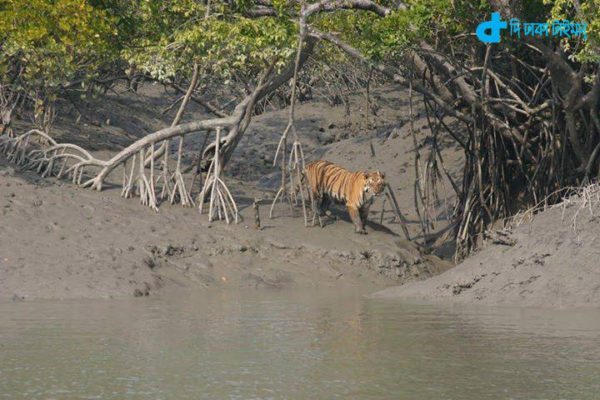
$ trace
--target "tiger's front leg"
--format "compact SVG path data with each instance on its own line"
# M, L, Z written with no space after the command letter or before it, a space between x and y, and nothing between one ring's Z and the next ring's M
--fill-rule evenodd
M363 228L363 229L366 227L367 223L368 215L369 211L369 207L368 205L364 205L363 207L359 209L359 213Z
M347 206L350 217L353 222L355 226L355 233L362 234L367 234L366 229L365 231L364 226L359 210L356 208L351 206Z

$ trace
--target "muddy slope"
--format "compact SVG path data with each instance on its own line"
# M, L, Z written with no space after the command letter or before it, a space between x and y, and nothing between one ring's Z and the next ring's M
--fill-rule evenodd
M184 288L225 287L285 288L292 287L335 287L346 285L380 287L396 282L421 278L439 272L444 265L433 258L421 256L415 246L382 228L372 229L368 236L355 235L349 222L338 221L323 228L305 228L299 217L282 217L271 220L266 216L267 206L261 213L264 221L261 231L254 228L252 208L242 204L244 221L236 226L218 222L210 224L193 209L164 206L157 215L134 200L122 199L114 189L100 193L76 188L67 183L40 179L31 173L16 172L5 164L0 167L0 208L2 212L0 228L0 297L13 299L142 296L164 290Z
M329 220L325 228L305 228L298 208L292 217L288 206L277 205L275 219L268 219L268 208L280 178L271 158L286 121L287 111L269 111L255 118L224 177L238 201L244 221L236 226L218 222L210 223L194 209L162 204L158 214L139 204L139 199L121 199L118 188L110 185L101 193L78 188L65 181L42 179L31 171L21 171L0 159L0 299L109 297L154 295L162 291L215 287L249 287L262 288L366 286L376 289L437 274L451 265L432 256L423 256L413 244L405 240L389 206L381 219L381 199L372 207L367 236L355 235L344 209L337 210L338 221ZM397 116L405 112L400 93L384 91L379 94L385 100L372 127L355 137L346 130L361 131L362 116L357 112L349 120L341 107L329 107L317 102L301 104L297 112L298 126L308 160L325 157L351 168L380 168L386 172L402 204L411 194L412 153L408 144L413 142ZM61 141L75 142L93 151L97 156L105 158L147 133L167 125L171 117L161 113L177 96L153 85L136 95L127 93L111 97L98 104L75 110L66 109L57 122L55 136ZM262 230L254 229L253 198L263 198L261 208ZM187 161L192 160L201 136L187 140ZM184 120L207 117L199 107L192 105ZM419 232L410 207L402 205L411 222L409 228L414 237ZM21 132L28 127L23 121L15 125ZM450 158L458 159L456 149L449 148ZM117 170L115 182L121 179ZM79 110L85 115L78 119Z
M597 216L600 211L598 203L582 207L581 198L575 197L563 204L537 214L532 221L520 225L507 237L493 239L488 246L459 265L438 276L422 281L384 290L375 294L376 297L405 298L444 302L453 301L469 303L497 305L522 305L565 308L576 307L600 307L600 227Z

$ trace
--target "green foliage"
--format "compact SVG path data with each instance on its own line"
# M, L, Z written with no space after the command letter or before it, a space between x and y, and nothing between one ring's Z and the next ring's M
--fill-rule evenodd
M296 45L298 4L292 4L286 0L275 0L271 3L279 15L275 17L248 18L244 12L256 6L252 0L212 1L208 11L205 1L193 0L33 0L29 2L6 0L1 4L0 33L3 53L7 55L0 66L5 72L9 64L27 65L23 80L33 85L56 86L76 77L90 77L105 64L118 61L128 63L160 80L166 80L182 74L189 74L192 63L199 63L202 69L216 78L227 80L236 75L253 76L267 64L276 61L279 68L293 55ZM465 0L407 0L407 10L395 10L384 19L370 12L341 10L314 16L310 23L327 32L337 32L348 42L375 60L394 60L418 38L460 34L468 31L473 20L480 13L482 6ZM319 54L328 59L340 58L340 53L325 45ZM393 7L391 2L383 0L382 4Z
M571 52L572 58L580 62L596 63L600 63L600 0L579 0L575 2L572 0L544 0L544 4L551 8L547 19L568 19L574 22L583 22L587 23L587 31L588 39L582 43L582 39L563 40L563 44L566 49Z
M253 0L211 0L209 11L204 0L0 0L0 82L27 86L31 90L53 94L64 84L75 79L85 81L93 78L109 66L130 64L160 80L166 80L189 74L193 63L198 63L204 72L217 79L228 80L234 75L253 77L266 65L275 61L280 68L293 56L297 40L299 4L283 0L271 0L277 16L251 18L245 13L256 6ZM374 60L395 63L406 49L422 39L439 43L452 43L454 37L468 37L491 10L488 1L448 0L405 0L406 10L394 10L383 19L371 12L343 10L317 14L308 23L326 32L333 32ZM589 39L586 43L564 42L578 61L599 62L598 48L600 29L600 0L577 0L581 7L577 12L574 0L535 0L523 2L523 16L532 21L542 21L557 17L588 22ZM335 62L345 56L332 46L322 45L317 55L322 61ZM377 0L381 4L394 9L394 2L390 0Z
M166 79L183 72L189 72L192 63L199 63L201 67L218 77L227 78L231 77L234 71L240 74L251 73L276 60L279 66L283 65L291 54L296 41L297 27L293 20L286 18L267 18L253 19L245 17L240 12L233 12L224 5L216 5L207 18L204 6L182 7L179 0L168 3L163 1L161 11L162 21L156 21L154 8L143 9L142 18L147 24L154 26L153 35L138 35L132 46L126 49L123 54L128 61L147 71L159 79Z
M446 38L472 31L475 23L488 9L487 2L478 4L471 1L455 0L409 0L404 2L407 6L407 10L394 10L384 18L362 11L342 12L317 16L316 24L322 31L335 32L340 32L344 40L360 49L367 56L378 61L386 60L390 61L402 55L406 48L416 43L419 39Z
M56 87L77 76L93 75L102 64L116 55L112 50L113 38L117 33L106 13L89 5L85 0L58 0L54 1L42 0L5 0L0 7L0 39L2 55L0 65L1 80L5 81L15 77L21 71L19 82L25 82L28 86L44 89Z

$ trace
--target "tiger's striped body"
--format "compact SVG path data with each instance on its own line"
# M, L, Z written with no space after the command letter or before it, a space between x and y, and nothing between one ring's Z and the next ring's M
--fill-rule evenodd
M318 201L320 210L322 215L326 212L332 200L346 205L350 216L355 226L355 233L366 234L365 227L369 209L376 195L382 193L385 187L384 174L379 171L370 172L364 171L352 172L325 160L318 160L308 164L305 169L304 175L309 187L311 198Z

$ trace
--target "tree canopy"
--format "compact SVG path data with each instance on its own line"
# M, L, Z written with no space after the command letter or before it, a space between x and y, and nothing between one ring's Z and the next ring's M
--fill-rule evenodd
M45 89L68 85L74 79L91 79L100 75L109 67L119 66L124 69L132 65L160 80L168 79L183 72L189 74L192 63L199 63L202 68L227 80L232 74L255 75L258 69L275 60L280 68L294 52L301 2L286 0L238 0L222 1L170 0L121 1L113 0L2 0L0 4L0 40L1 46L0 73L5 84L18 75L22 84ZM384 0L375 2L391 10L385 17L363 10L347 10L340 6L336 11L319 13L310 17L310 24L325 32L333 32L373 60L395 60L406 47L417 44L419 39L444 40L472 33L476 24L488 15L493 2L456 0L408 0L402 3ZM531 21L544 21L554 18L569 18L587 21L591 38L584 44L576 43L566 46L580 61L598 61L597 43L600 30L600 0L575 1L569 0L535 0L523 2L524 14ZM330 47L321 53L323 57L331 57L334 49Z

